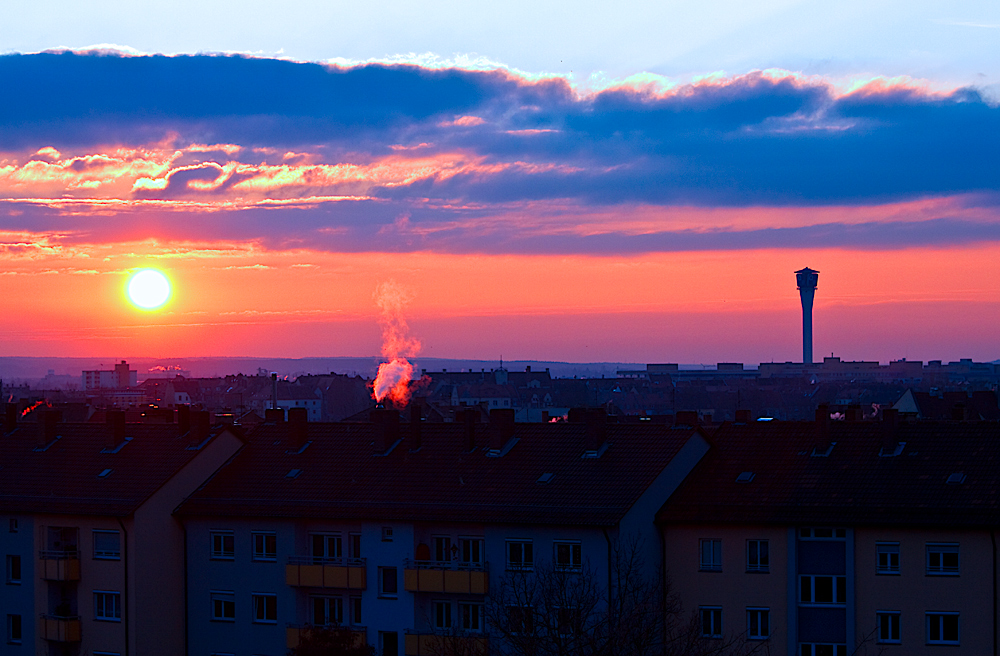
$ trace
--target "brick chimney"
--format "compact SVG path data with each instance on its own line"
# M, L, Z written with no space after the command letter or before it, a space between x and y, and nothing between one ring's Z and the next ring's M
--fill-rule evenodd
M514 409L491 409L489 415L490 422L488 427L489 445L490 451L495 451L499 452L508 441L514 437L515 431L515 413Z
M951 419L955 421L963 421L968 419L967 408L965 404L960 402L954 404L951 410Z
M191 427L190 410L190 406L186 405L181 405L177 407L177 417L178 431L180 435L184 435L190 431Z
M370 417L375 429L374 450L376 454L384 454L399 438L399 415L397 411L391 409L381 408L376 408L372 410Z
M677 411L676 414L674 424L676 426L686 426L695 427L699 425L698 415L697 411Z
M816 432L818 443L825 446L829 443L831 422L829 405L825 404L820 404L815 411L815 418Z
M190 411L191 430L190 433L190 442L194 444L199 444L207 439L210 429L210 416L209 411L204 410Z
M751 423L752 419L751 411L746 409L740 409L735 411L735 423L746 424Z
M473 451L476 447L476 427L478 423L479 413L477 409L467 409L464 414L464 451Z
M37 447L44 448L55 440L58 434L58 426L62 418L62 412L58 410L45 409L47 410L40 410L38 418L40 425L37 434Z
M585 452L597 453L607 440L607 412L603 409L589 409L586 414L586 427Z
M856 404L849 404L847 408L846 415L846 421L851 422L857 422L863 420L863 413L860 405Z
M541 413L541 422L544 423L548 423L550 420L549 411L545 410L544 409Z
M3 434L9 433L16 429L18 420L20 413L17 405L8 403L9 404L5 404L5 410L3 418Z
M301 408L288 408L288 423L289 449L295 451L302 449L308 440L308 409L299 407Z
M420 404L411 402L410 407L410 427L411 449L416 450L422 448L422 410Z
M267 408L265 411L265 421L279 424L285 422L285 410L281 408Z
M126 428L126 420L125 412L120 410L106 410L105 448L109 449L113 449L124 440Z
M881 447L883 456L893 453L896 449L898 444L899 414L897 409L893 408L883 408L882 411L881 431L882 443Z

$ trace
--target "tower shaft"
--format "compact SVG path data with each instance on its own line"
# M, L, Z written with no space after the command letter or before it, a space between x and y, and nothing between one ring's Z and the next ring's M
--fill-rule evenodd
M795 272L802 306L803 354L803 364L813 364L813 359L812 312L814 296L818 281L818 271L807 268Z

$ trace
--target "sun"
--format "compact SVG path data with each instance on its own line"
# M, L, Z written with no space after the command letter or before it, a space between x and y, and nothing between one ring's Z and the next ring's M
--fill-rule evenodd
M129 280L126 290L129 300L136 306L142 309L149 310L157 309L165 304L171 295L171 285L165 274L155 269L140 269L133 274Z

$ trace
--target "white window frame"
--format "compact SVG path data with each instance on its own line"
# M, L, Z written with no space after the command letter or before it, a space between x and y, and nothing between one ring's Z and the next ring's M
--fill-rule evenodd
M339 625L344 625L344 610L343 597L339 596L319 595L312 595L310 598L310 615L314 625L324 626ZM316 606L317 602L322 602L323 606L323 622L316 622Z
M959 612L949 611L929 611L925 614L926 636L926 645L961 645L961 622ZM949 640L944 637L944 617L954 617L956 621L956 636L954 640ZM937 624L936 630L938 637L937 639L932 638L934 632L932 628L934 624Z
M459 559L462 564L467 566L478 565L483 565L485 558L485 545L483 537L469 536L461 536L458 538L459 548ZM469 556L468 561L466 558L467 552ZM475 558L476 554L479 558Z
M277 537L276 532L272 531L251 531L252 556L252 560L256 562L277 562ZM269 551L268 546L273 548ZM270 537L270 546L268 543Z
M838 541L842 541L846 540L846 528L828 527L824 527L808 527L800 528L798 536L800 540L820 540L827 541L831 540Z
M19 554L8 554L6 557L6 585L21 585L23 577L23 560Z
M746 564L746 572L769 573L769 567L770 563L769 556L769 539L747 539ZM754 562L752 545L756 547L756 562Z
M534 607L530 605L509 604L505 606L509 634L513 636L534 635L535 631L534 618ZM523 628L530 629L530 633L523 633L512 626L511 616L515 609L518 609L520 625L517 629ZM530 618L530 624L524 621L525 616Z
M723 568L722 553L722 538L699 538L699 571L704 572L721 572Z
M92 531L93 551L93 559L98 560L121 560L121 535L119 530L110 530L96 529ZM117 550L111 551L98 549L98 535L113 535L117 537L118 546Z
M343 555L343 542L341 533L337 532L317 532L309 534L310 555L313 563L318 564L336 562L342 561ZM317 539L322 540L322 554L317 554L315 548Z
M378 598L393 599L398 598L399 582L398 571L398 567L378 567ZM385 584L387 580L386 575L390 570L392 573L392 578L395 589L394 591L386 591Z
M506 569L509 571L532 571L534 567L533 541L529 539L512 538L505 540L505 547ZM519 549L520 556L518 560L512 559L513 548Z
M363 617L362 598L361 596L352 596L349 598L350 624L355 625L361 625Z
M452 549L453 543L450 535L432 535L433 549L433 560L438 563L448 563L452 562L452 553L457 554L457 549L453 552Z
M255 624L277 624L277 596L275 593L253 592L251 595L251 604L252 612L251 621ZM269 611L273 611L273 617L269 617Z
M235 591L213 590L210 591L211 621L226 622L235 622L236 612L235 595ZM227 608L231 611L231 615L227 615L225 611Z
M484 631L484 604L480 603L469 603L460 601L458 605L459 613L458 619L461 631L477 633ZM475 622L471 621L475 616Z
M439 600L432 600L432 625L435 630L449 630L453 628L452 617L452 604L450 600Z
M960 555L960 547L959 543L927 543L925 550L926 555L925 559L926 571L926 576L959 576L961 564ZM945 566L944 561L944 555L954 554L956 562L955 567ZM936 554L938 563L932 566L932 560Z
M99 590L93 590L94 610L94 621L115 622L121 622L121 595L120 591Z
M799 575L799 604L810 606L836 606L840 607L846 605L847 597L847 577L842 575ZM816 579L831 579L831 583L832 601L816 601ZM804 582L809 581L809 592L808 599L804 592Z
M887 542L881 541L876 543L876 575L900 575L900 542Z
M558 540L553 542L553 560L556 571L579 572L583 570L582 544L580 541L566 540ZM569 551L569 563L564 563L560 562L559 553L560 547L566 547Z
M361 560L363 551L362 546L362 534L358 532L353 532L348 534L348 557L355 561Z
M210 559L231 561L235 560L235 535L233 530L212 530L210 533ZM227 538L231 549L226 549Z
M23 618L21 614L7 614L7 644L18 645L23 644ZM15 628L18 630L15 632Z
M876 644L901 644L901 615L900 611L880 610L876 612Z
M798 651L800 656L815 656L817 647L829 647L833 648L834 656L846 656L847 652L846 645L837 643L801 643ZM802 648L808 648L808 653L803 652Z
M392 542L394 535L393 527L389 526L383 526L381 529L381 540L384 542Z
M701 630L701 636L704 638L723 638L723 619L721 606L701 606L699 609L699 615ZM708 629L706 632L706 625Z
M770 607L747 607L747 640L767 640L770 636ZM753 618L756 617L756 633L753 632L754 626ZM761 629L766 627L766 633ZM760 621L763 617L764 621Z

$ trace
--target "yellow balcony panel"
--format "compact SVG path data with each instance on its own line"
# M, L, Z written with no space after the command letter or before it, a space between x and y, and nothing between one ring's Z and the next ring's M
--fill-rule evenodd
M418 572L418 587L420 592L444 592L444 570L434 569L420 569Z
M348 588L354 590L365 590L367 586L366 583L366 568L362 567L348 567Z
M81 639L81 622L79 617L66 617L46 615L42 617L41 628L41 635L46 640L58 642L79 642Z
M315 627L308 625L289 625L286 629L286 648L295 650L308 635L312 630L323 630L324 627ZM360 627L356 626L347 629L352 635L354 642L354 646L364 647L367 643L367 632L365 627Z
M348 586L348 567L325 565L323 568L323 586L329 588L341 588L346 589Z
M404 644L404 652L406 656L437 656L441 654L463 654L485 656L488 650L488 642L486 637L460 636L444 636L432 634L406 634Z
M404 569L404 590L411 592L415 592L419 591L418 572L420 570L414 569Z
M64 581L76 581L80 579L80 562L78 558L47 558L43 557L41 560L42 566L42 578L47 580Z
M324 565L299 565L299 585L307 587L324 587L323 571Z
M453 593L466 594L470 593L470 572L467 570L444 570L444 592Z
M488 594L488 580L489 582L488 572L484 571L470 571L470 593L472 594L483 595Z
M286 575L286 583L290 586L300 586L299 571L299 565L292 564L288 564L285 569Z

